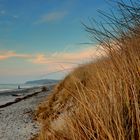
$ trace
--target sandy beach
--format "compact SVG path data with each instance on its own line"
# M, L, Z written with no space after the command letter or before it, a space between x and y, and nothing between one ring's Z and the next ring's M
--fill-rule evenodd
M2 94L7 94L1 92L0 95L0 103L1 105L7 103L8 101L12 102L17 98L22 97L20 96L24 97L23 93L26 93L26 96L30 94L30 95L36 92L37 94L29 98L24 99L16 103L11 104L13 105L7 105L9 106L0 108L0 140L27 140L29 139L38 132L39 128L39 124L34 120L34 111L38 104L49 94L51 89L52 89L52 86L48 86L48 91L42 92L40 91L42 90L41 87L35 88L30 89L26 90L8 92L6 93L10 95L9 96L2 96ZM17 97L15 96L11 96L11 94L15 93L19 95ZM4 102L5 97L10 99L8 100ZM3 103L2 101L3 99Z

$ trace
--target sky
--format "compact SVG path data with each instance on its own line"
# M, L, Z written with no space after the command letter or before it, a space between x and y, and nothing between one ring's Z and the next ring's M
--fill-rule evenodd
M88 24L90 18L94 18L96 21L99 17L99 13L96 11L99 9L104 11L108 10L107 0L0 0L0 84L5 83L22 83L29 80L42 79L47 78L56 79L60 79L64 77L69 71L78 65L86 62L92 59L96 56L96 43L90 44L91 42L89 35L85 30L82 23Z

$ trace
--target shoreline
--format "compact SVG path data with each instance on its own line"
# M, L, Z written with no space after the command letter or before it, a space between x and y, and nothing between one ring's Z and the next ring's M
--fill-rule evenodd
M15 102L16 99L21 98L21 99L31 94L34 94L36 92L41 92L43 87L47 87L49 91L55 84L50 84L52 85L47 84L49 85L44 85L33 87L18 89L10 90L0 91L0 106L5 105L3 104L7 104L11 102Z
M23 98L23 99L16 103L11 105L0 108L0 139L3 140L9 140L7 139L13 140L17 140L21 139L23 140L27 140L31 138L38 133L38 132L40 128L39 124L34 120L34 114L35 110L39 103L43 101L51 91L54 85L49 85L51 86L47 86L48 91L41 91L39 87L39 89L37 88L28 89L28 93ZM29 98L27 97L30 96ZM1 95L0 97L1 99ZM18 98L17 96L16 98Z

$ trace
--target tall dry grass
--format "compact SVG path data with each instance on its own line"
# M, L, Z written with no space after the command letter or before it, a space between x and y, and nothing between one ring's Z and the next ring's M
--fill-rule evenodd
M102 29L98 30L92 27L86 26L86 30L92 34L90 35L95 35L96 39L99 41L107 55L107 57L99 59L98 61L94 62L81 66L77 68L72 72L62 81L54 88L52 95L51 93L44 102L40 104L36 113L38 120L42 124L42 128L37 138L35 139L42 140L140 140L140 20L139 15L140 17L139 1L135 1L138 3L134 3L131 1L130 5L127 5L122 1L118 2L118 6L121 14L120 14L119 18L115 17L114 14L105 16L110 22L113 31L109 30L101 25Z

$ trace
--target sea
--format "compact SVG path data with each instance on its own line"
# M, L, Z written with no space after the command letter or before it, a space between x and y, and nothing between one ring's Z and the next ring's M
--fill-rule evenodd
M18 87L19 85L21 89L23 89L35 87L40 85L30 84L0 84L0 91L14 90L19 88Z
M28 88L33 88L34 90L34 87L38 87L41 85L31 84L0 84L0 106L6 103L13 101L17 98L16 96L12 96L13 92L14 94L20 93L21 94L21 95L25 93L20 91L22 90L23 92L24 88L26 90ZM21 90L19 90L18 89L19 85ZM18 92L16 91L19 91L19 93Z

